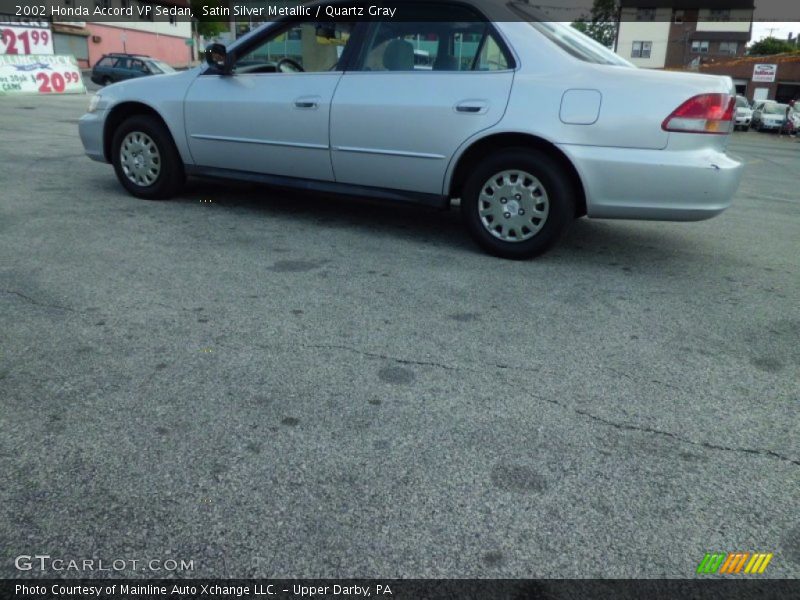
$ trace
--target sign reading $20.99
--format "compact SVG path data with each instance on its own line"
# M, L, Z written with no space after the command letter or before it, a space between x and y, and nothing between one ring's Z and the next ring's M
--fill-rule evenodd
M0 55L0 94L37 94L86 93L80 70L74 57L66 55Z

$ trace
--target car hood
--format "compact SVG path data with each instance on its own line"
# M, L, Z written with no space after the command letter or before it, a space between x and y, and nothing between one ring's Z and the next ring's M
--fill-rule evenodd
M203 68L198 66L188 70L129 79L113 84L101 90L103 97L125 100L133 96L139 97L143 94L148 95L158 96L161 90L178 86L188 87Z

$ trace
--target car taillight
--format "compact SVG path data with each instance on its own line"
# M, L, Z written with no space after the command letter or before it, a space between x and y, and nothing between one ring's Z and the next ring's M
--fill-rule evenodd
M666 131L678 132L717 134L730 134L735 107L735 97L728 94L713 93L694 96L682 104L662 122L662 129Z

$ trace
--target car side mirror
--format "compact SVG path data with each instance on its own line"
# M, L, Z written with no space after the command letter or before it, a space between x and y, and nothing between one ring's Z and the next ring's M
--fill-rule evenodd
M224 44L214 43L208 46L205 53L206 62L219 73L226 74L230 72L230 58Z

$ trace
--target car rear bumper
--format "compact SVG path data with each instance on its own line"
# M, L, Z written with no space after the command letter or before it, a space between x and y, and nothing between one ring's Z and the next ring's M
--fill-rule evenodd
M751 121L751 117L735 117L735 122L737 126L745 125L749 125Z
M102 162L107 162L104 152L103 133L106 111L94 111L96 112L86 114L80 118L78 126L80 137L86 154L94 160Z
M564 145L559 146L573 162L583 181L587 202L588 217L682 221L695 221L711 218L729 207L740 182L742 171L742 164L718 149L680 150L651 150Z

